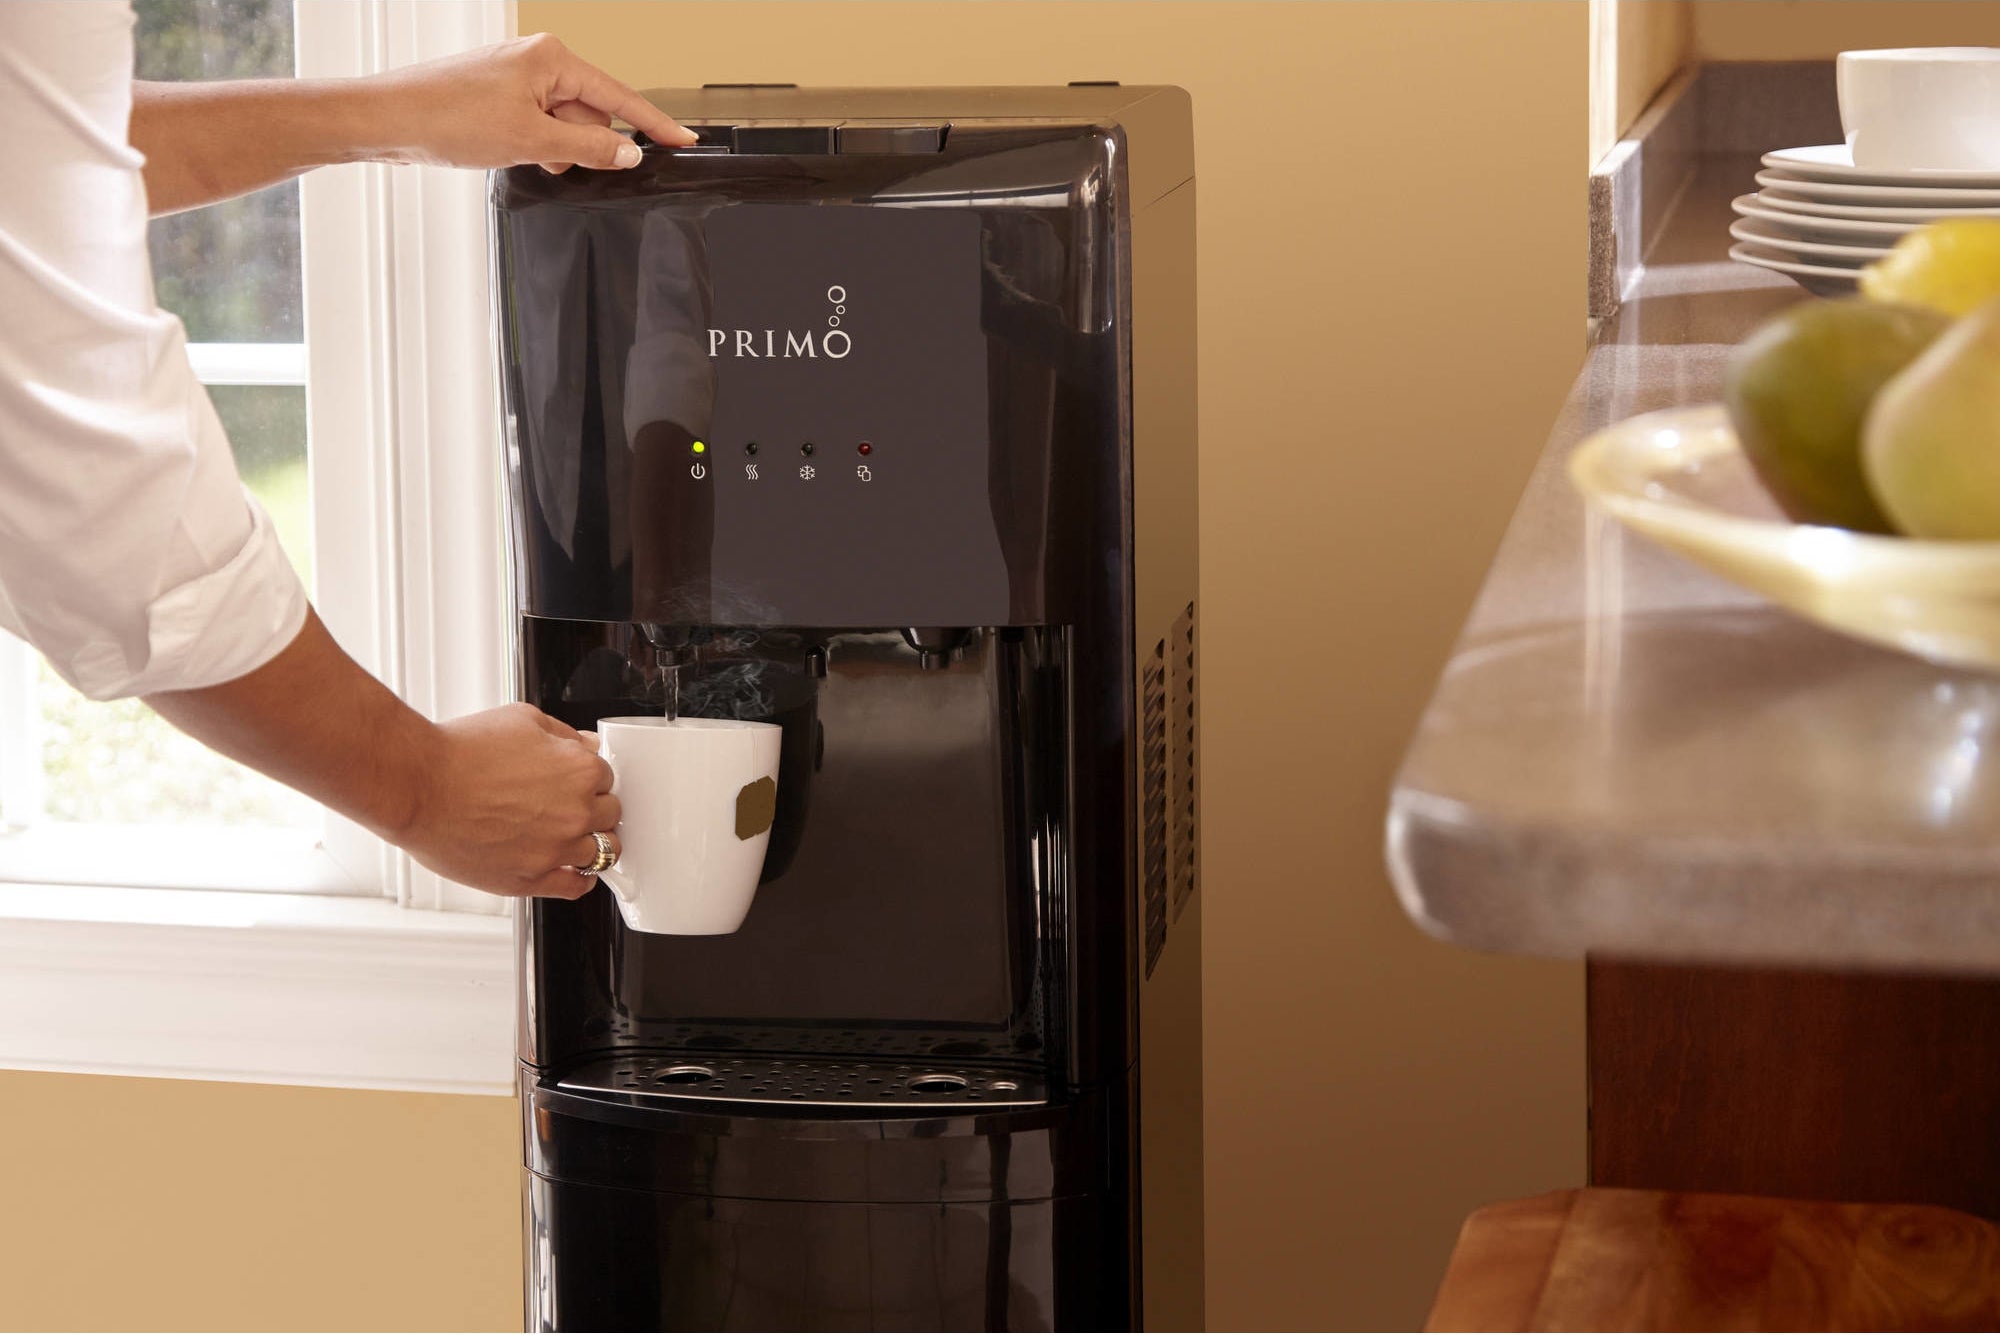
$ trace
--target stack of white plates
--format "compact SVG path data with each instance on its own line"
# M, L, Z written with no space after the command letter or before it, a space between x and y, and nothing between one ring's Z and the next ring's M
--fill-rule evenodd
M1730 257L1748 264L1786 274L1817 295L1841 295L1854 291L1861 268L1886 254L1899 238L1927 223L1950 217L2000 217L2000 172L1855 168L1846 144L1781 150L1764 155L1756 179L1760 191L1733 200L1732 208L1740 217L1730 230L1737 242Z

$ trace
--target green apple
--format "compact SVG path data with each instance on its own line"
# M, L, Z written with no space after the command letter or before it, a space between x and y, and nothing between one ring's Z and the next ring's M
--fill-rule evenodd
M1724 400L1745 455L1782 510L1798 521L1872 532L1891 532L1891 524L1870 492L1861 467L1862 428L1876 393L1950 327L1950 317L1930 309L1857 299L1801 302L1770 319L1734 350L1725 370Z

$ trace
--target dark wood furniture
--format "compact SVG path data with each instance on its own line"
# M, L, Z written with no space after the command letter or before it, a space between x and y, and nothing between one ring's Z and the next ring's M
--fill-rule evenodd
M1923 1202L2000 1220L2000 980L1674 966L1592 960L1587 971L1591 1184L1602 1186L1868 1202Z
M1933 1207L1835 1203L1585 1188L1489 1206L1473 1214L1465 1225L1425 1329L1434 1331L1679 1330L1989 1330L2000 1326L2000 1228L1962 1213Z

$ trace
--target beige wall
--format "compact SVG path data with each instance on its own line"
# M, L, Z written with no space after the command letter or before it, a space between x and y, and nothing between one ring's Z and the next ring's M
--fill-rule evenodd
M1589 160L1594 164L1637 119L1654 97L1690 59L1694 45L1691 0L1589 0L1591 60Z
M1929 45L2000 45L2000 5L1989 0L1694 0L1694 38L1698 57L1713 60L1786 60L1828 58L1842 50Z
M1460 1218L1479 1202L1580 1182L1584 1166L1580 979L1575 968L1486 958L1428 943L1398 911L1381 872L1380 825L1392 770L1582 352L1587 9L1572 3L1127 4L1093 3L521 3L522 30L549 27L626 78L646 85L758 79L821 83L1175 81L1194 93L1200 159L1206 808L1209 1302L1216 1327L1409 1326L1420 1320ZM0 1076L0 1131L31 1154L9 1177L0 1244L1 1322L33 1326L465 1326L517 1317L513 1126L507 1101Z
M0 1328L31 1330L471 1330L520 1328L518 1130L514 1100L0 1072L0 1135L7 1149L0 1209Z
M1693 34L1692 10L1687 0L1617 0L1619 77L1617 87L1617 121L1619 133L1630 127L1663 86L1686 64L1692 52Z

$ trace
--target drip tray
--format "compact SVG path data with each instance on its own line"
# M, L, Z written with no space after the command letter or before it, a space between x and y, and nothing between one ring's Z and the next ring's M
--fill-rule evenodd
M634 1053L582 1062L554 1083L557 1090L643 1102L665 1100L875 1108L1000 1107L1047 1103L1047 1087L1040 1077L1014 1069L953 1063L895 1063L817 1058L773 1058L750 1055Z

